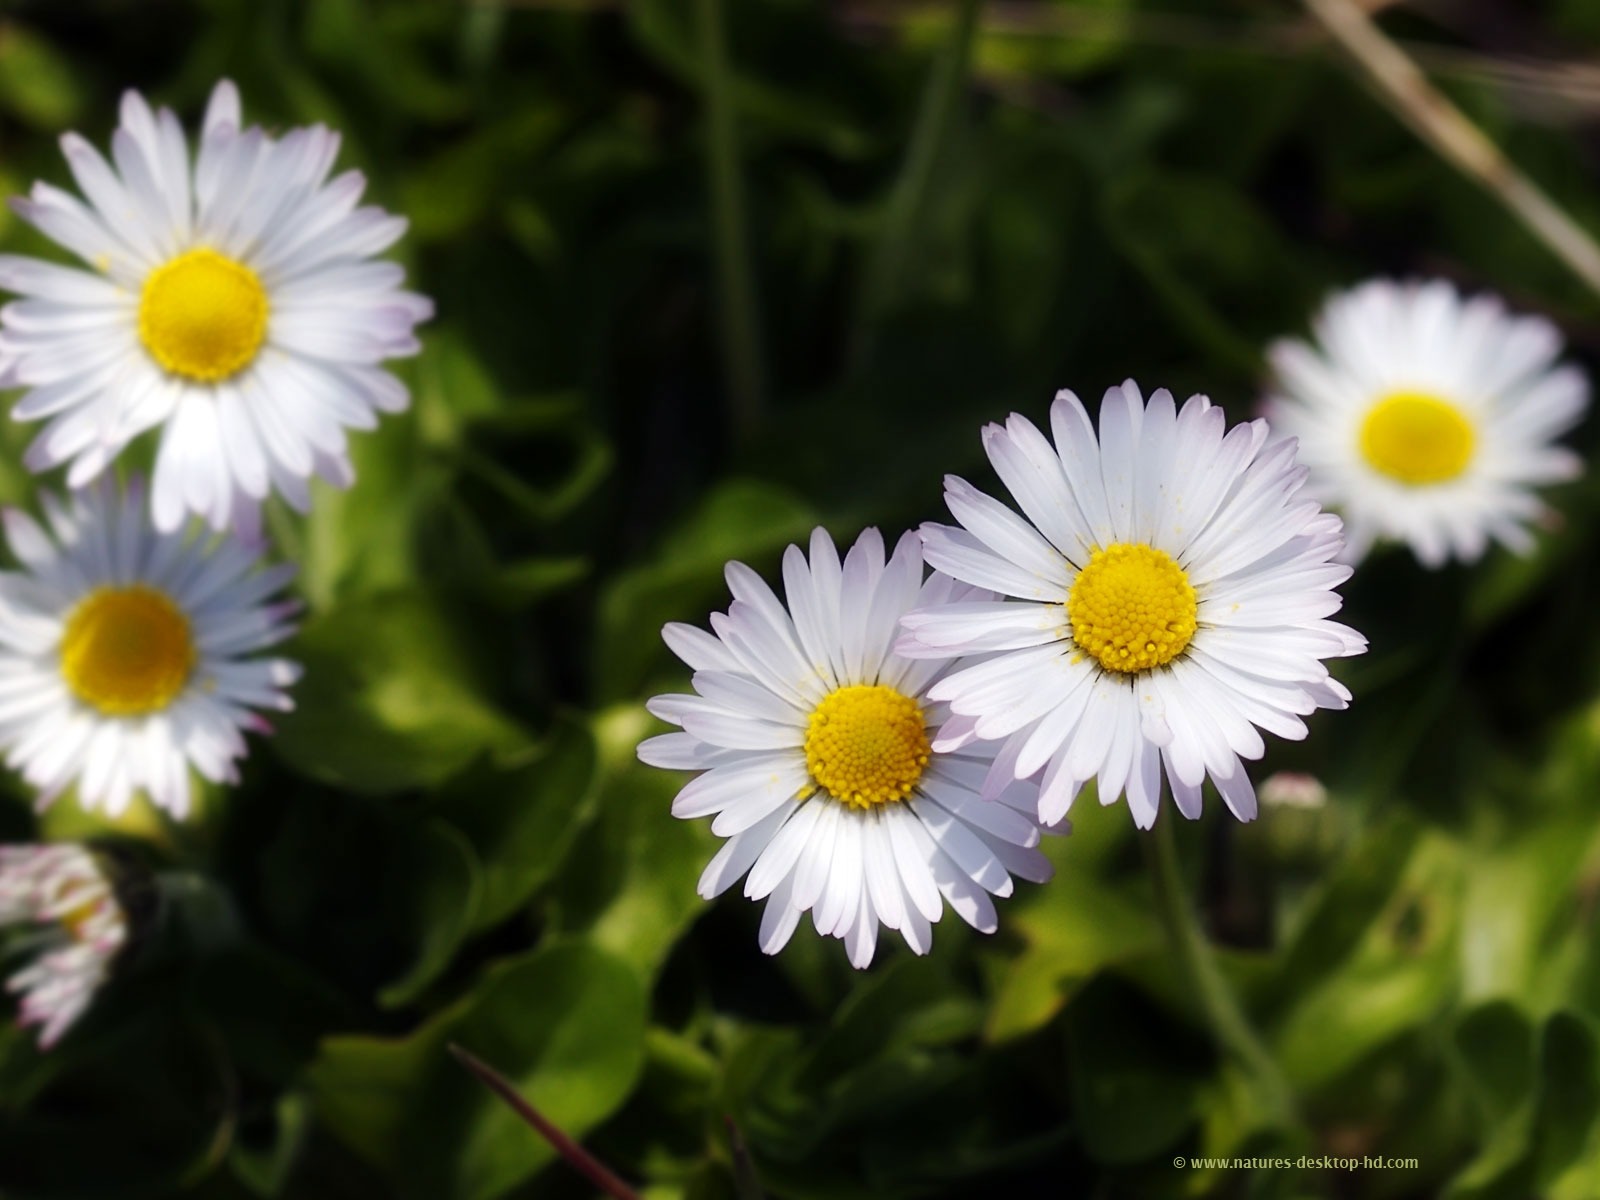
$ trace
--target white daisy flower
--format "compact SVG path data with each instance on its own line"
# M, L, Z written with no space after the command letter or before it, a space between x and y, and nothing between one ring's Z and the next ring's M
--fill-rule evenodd
M1266 410L1275 432L1299 438L1300 459L1310 470L1306 492L1343 513L1347 531L1346 559L1357 562L1377 539L1404 540L1424 565L1437 568L1452 556L1468 563L1481 557L1491 537L1520 552L1533 544L1526 524L1545 512L1532 488L1579 475L1583 463L1573 452L1550 443L1577 423L1588 405L1588 380L1575 367L1555 365L1563 343L1554 325L1539 316L1511 316L1495 296L1464 297L1447 281L1402 284L1378 279L1330 298L1314 323L1315 344L1283 339L1268 350L1276 379Z
M0 925L45 926L42 937L28 939L36 954L30 964L8 978L6 989L21 996L19 1023L24 1026L41 1025L40 1045L48 1050L88 1007L94 995L109 976L114 960L128 939L128 921L112 887L92 853L78 844L52 845L0 845Z
M395 263L368 261L400 238L407 222L373 207L355 207L366 184L356 170L328 179L341 139L323 126L295 129L278 139L241 124L238 90L225 80L212 95L194 159L176 117L130 91L124 97L109 164L83 137L67 133L61 143L86 202L43 182L12 205L21 216L88 264L87 271L20 256L0 256L0 289L24 297L0 310L0 387L26 387L12 414L20 420L48 419L25 459L35 472L70 462L68 486L76 488L96 477L136 435L162 426L152 488L157 529L172 532L192 510L220 529L231 521L253 530L261 501L274 489L303 512L312 474L344 487L353 477L344 431L374 427L378 413L405 409L408 393L379 363L418 351L413 327L433 312L429 299L401 290L404 270Z
M987 455L1027 519L953 475L946 479L946 503L963 528L924 525L925 556L935 569L1012 598L921 607L906 616L898 652L917 658L989 655L934 682L927 694L956 713L943 732L952 745L975 739L1001 739L986 792L1042 773L1038 812L1046 823L1064 815L1082 784L1096 778L1102 804L1126 794L1136 824L1147 829L1156 819L1163 767L1180 811L1197 818L1207 774L1238 819L1253 819L1257 801L1241 759L1259 759L1265 748L1257 727L1294 740L1308 733L1300 718L1320 707L1343 708L1351 697L1318 660L1363 652L1366 642L1354 631L1325 619L1342 604L1334 589L1352 569L1332 562L1341 545L1340 520L1297 496L1305 472L1295 464L1292 440L1267 446L1268 428L1260 419L1225 432L1224 415L1203 396L1192 396L1179 412L1167 390L1156 391L1147 408L1131 380L1105 393L1098 434L1075 394L1061 391L1050 411L1055 445L1020 414L983 431Z
M193 539L152 530L138 483L124 495L108 478L63 502L44 496L49 532L20 510L4 512L5 535L22 571L0 573L0 748L47 805L75 780L81 804L117 816L138 789L180 819L190 808L189 766L213 782L236 782L236 761L246 753L243 730L271 731L255 708L291 709L285 690L301 672L291 661L251 656L292 633L293 602L264 603L294 575L290 564L257 569L260 550L228 536Z
M694 670L695 695L662 695L649 701L650 712L684 730L643 741L638 756L649 765L703 772L679 793L671 811L681 819L715 815L711 830L728 839L699 880L699 894L710 900L747 873L744 895L767 901L760 929L760 947L769 955L781 950L808 909L818 932L845 940L852 964L864 969L873 957L879 925L898 930L915 953L926 954L945 902L970 925L987 934L997 928L993 896L1010 896L1014 875L1036 882L1050 877L1029 786L1003 789L992 803L978 797L992 754L982 746L946 749L938 731L949 709L928 699L928 689L947 672L946 665L902 659L892 648L901 615L917 605L937 605L987 596L936 573L926 580L917 535L904 536L886 565L879 531L866 529L841 563L831 538L819 527L810 538L810 558L791 545L782 563L788 609L751 569L735 561L725 570L734 603L710 617L714 635L684 624L668 624L662 633L670 648Z

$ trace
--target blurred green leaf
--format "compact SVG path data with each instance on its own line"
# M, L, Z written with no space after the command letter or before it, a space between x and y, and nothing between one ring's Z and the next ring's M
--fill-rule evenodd
M1069 840L1058 857L1063 863L1057 878L1009 906L1008 925L1025 939L1027 949L1006 964L989 1011L985 1031L988 1038L999 1041L1031 1033L1054 1017L1070 999L1075 988L1107 966L1165 947L1164 934L1154 914L1108 890L1102 883L1078 875Z
M640 765L634 756L637 744L650 730L652 719L639 708L627 707L605 711L595 721L601 768L595 819L567 852L561 880L554 890L553 915L557 929L587 929L598 944L649 975L659 968L684 928L707 908L695 885L718 844L704 824L670 817L671 799L686 781L682 775Z
M0 15L0 106L34 126L50 131L64 130L79 120L86 88L74 68L73 60L59 51L44 37Z
M412 528L419 501L445 485L437 465L426 462L419 447L418 416L414 413L385 419L376 430L350 438L350 452L358 483L344 492L313 482L311 512L300 526L287 519L281 506L268 507L273 533L286 557L301 564L300 587L314 612L324 611L343 598L414 586L417 580Z
M861 157L872 145L871 135L840 109L831 97L820 96L815 86L800 94L775 84L769 76L748 70L736 71L733 89L735 104L741 119L755 129L814 143L842 158ZM640 0L625 8L632 37L657 61L690 84L700 86L701 61L696 30L688 7L665 0ZM780 19L804 14L803 7L796 7L791 15L769 8L768 13ZM782 47L781 37L773 39Z
M1457 844L1430 834L1418 842L1395 889L1338 971L1297 991L1278 1029L1276 1048L1286 1073L1297 1086L1309 1089L1328 1084L1393 1038L1433 1021L1449 1000L1459 971L1463 866Z
M472 927L481 888L475 856L465 837L439 818L418 818L392 802L333 793L305 786L267 797L256 794L236 806L224 835L223 853L247 921L272 947L284 949L364 1000L375 994L388 1006L409 1002L444 969ZM264 978L258 986L268 997L285 985L291 993L276 1002L288 1008L306 988L294 980ZM314 1037L326 1028L298 1029L286 1024L279 1034ZM257 964L254 969L281 976L270 964ZM260 1016L252 999L245 998L245 1011ZM242 1002L238 992L224 992L235 1007ZM226 989L230 975L223 975L216 984Z
M422 857L410 875L413 881L403 906L414 913L419 933L417 954L405 975L386 986L379 995L380 1004L391 1007L409 1004L445 969L464 938L479 922L480 903L487 888L471 844L455 829L441 821L425 825L417 847Z
M462 630L436 602L419 593L396 593L348 603L307 623L294 643L293 654L305 667L305 677L295 690L297 709L286 717L273 744L279 756L304 774L365 793L386 793L441 783L484 754L513 755L530 747L528 734L481 696L474 679L474 652L464 643Z
M181 1193L183 1186L213 1169L227 1152L237 1115L230 1074L219 1045L183 1012L177 996L169 993L162 1004L139 1004L114 1031L95 1039L89 1054L83 1026L73 1031L79 1049L18 1114L0 1100L0 1191L27 1200L113 1195L152 1200Z
M1283 991L1301 991L1337 969L1359 944L1390 900L1415 852L1420 833L1413 821L1403 814L1382 821L1364 834L1321 886L1299 926L1288 936L1279 971Z
M755 481L731 480L719 485L673 529L650 563L622 573L606 586L600 602L595 671L604 696L630 695L653 664L666 656L658 632L667 619L687 620L705 627L709 606L726 607L722 570L729 560L772 562L787 543L803 541L817 522L814 513L797 498L775 487Z
M530 161L553 143L562 126L562 116L551 108L536 108L515 113L481 129L427 161L418 164L403 186L402 197L416 237L423 242L443 240L458 236L492 210L513 187L519 176L526 173Z
M1462 989L1467 1000L1508 995L1535 1009L1564 985L1560 974L1568 965L1557 951L1579 869L1593 842L1592 823L1585 814L1560 814L1510 835L1488 834L1476 854L1465 897Z
M977 74L1018 80L1083 74L1117 57L1126 45L1126 34L1138 7L1133 0L1089 0L1062 14L1062 25L1048 28L1041 37L1003 28L980 39L976 52ZM1065 6L1046 6L1042 10L1046 15Z
M1172 1042L1170 1033L1154 1022L1138 1020L1127 1008L1132 1001L1124 986L1101 980L1083 989L1068 1007L1065 1028L1071 1061L1069 1078L1080 1137L1086 1151L1097 1161L1112 1163L1136 1162L1170 1147L1199 1116L1200 1073L1192 1051Z
M312 1124L312 1114L304 1094L291 1093L281 1099L272 1113L272 1137L268 1144L259 1147L237 1139L229 1149L228 1164L235 1175L257 1196L274 1197L283 1195Z
M1474 1094L1484 1113L1486 1126L1493 1128L1503 1124L1533 1087L1535 1068L1535 1040L1533 1026L1526 1014L1507 1001L1492 1001L1467 1012L1458 1025L1455 1034L1456 1043L1474 1086Z
M492 968L470 995L408 1037L394 1040L357 1036L329 1038L308 1079L322 1120L343 1140L387 1173L399 1197L421 1200L493 1200L553 1160L555 1152L447 1056L444 1046L453 1041L493 1061L567 1135L579 1138L622 1103L642 1069L646 997L639 975L627 964L583 939L562 939Z
M311 53L358 76L389 106L418 117L440 120L460 116L468 101L464 86L433 71L422 54L392 18L401 14L390 8L363 0L321 0L305 9L305 46Z
M1460 1027L1457 1040L1483 1106L1484 1141L1481 1150L1452 1181L1446 1195L1453 1200L1512 1200L1522 1196L1559 1194L1592 1176L1593 1158L1585 1153L1600 1129L1600 1058L1591 1026L1573 1013L1555 1012L1542 1024L1535 1049L1533 1033L1526 1019L1503 1003L1477 1010Z
M509 771L482 764L453 781L437 797L437 811L464 834L475 849L482 887L473 927L481 930L495 925L525 903L561 867L579 833L593 817L596 805L597 754L593 736L582 724L564 720Z

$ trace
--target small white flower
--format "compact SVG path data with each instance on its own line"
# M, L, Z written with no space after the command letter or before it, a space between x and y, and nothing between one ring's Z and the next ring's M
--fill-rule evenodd
M852 964L863 969L873 958L879 924L899 931L915 953L925 954L946 901L967 923L987 934L998 924L991 896L1010 896L1013 874L1035 882L1049 878L1030 786L1003 789L992 803L977 795L992 754L982 747L946 748L938 731L949 709L928 700L928 688L947 672L946 665L902 659L891 648L901 615L918 604L935 605L985 596L937 573L926 579L917 535L907 533L885 565L883 540L875 528L864 532L841 563L830 536L820 528L812 534L809 557L790 545L782 565L788 608L746 565L730 562L725 573L734 599L727 612L710 616L714 635L680 623L663 629L668 646L694 670L695 695L662 695L649 701L650 712L684 731L647 739L637 750L642 761L659 767L703 771L677 795L672 812L682 819L715 815L712 831L728 839L700 879L699 893L710 900L746 873L745 896L767 900L760 929L760 947L769 955L781 950L808 909L818 932L845 940Z
M1276 772L1263 782L1260 792L1261 803L1266 806L1314 810L1324 807L1327 802L1327 790L1318 778L1309 774L1293 772Z
M1377 538L1405 541L1424 565L1437 568L1453 556L1467 563L1479 559L1491 538L1521 552L1532 546L1527 524L1545 511L1532 489L1580 474L1581 459L1551 442L1576 424L1588 406L1588 380L1575 367L1555 365L1563 347L1557 328L1539 316L1511 316L1493 295L1465 298L1448 282L1400 283L1378 279L1330 298L1314 323L1314 343L1280 340L1268 352L1277 377L1265 411L1276 433L1298 438L1300 461L1310 469L1306 493L1343 512L1347 531L1346 559L1357 562Z
M1083 783L1095 778L1103 805L1126 793L1135 823L1147 829L1156 819L1163 767L1180 812L1197 818L1207 775L1240 820L1253 819L1257 800L1243 763L1265 753L1257 727L1294 740L1308 733L1300 718L1320 707L1344 708L1350 697L1319 660L1364 651L1362 636L1326 618L1341 606L1334 589L1352 570L1331 561L1341 544L1339 519L1296 495L1305 471L1294 464L1292 440L1268 446L1265 421L1250 422L1226 432L1223 413L1202 396L1191 397L1179 412L1167 390L1156 391L1147 408L1132 380L1105 393L1098 432L1074 393L1060 392L1050 413L1055 445L1020 414L983 431L987 455L1027 519L953 475L946 479L946 501L963 528L924 525L925 556L933 568L1012 599L922 606L905 617L899 653L923 658L986 655L933 684L927 694L955 712L942 734L951 744L1001 738L986 792L1042 773L1039 816L1049 822L1064 815Z
M138 483L125 494L108 478L62 502L47 494L43 499L50 532L18 509L4 512L5 535L22 571L0 573L0 743L7 765L20 771L45 806L76 780L80 803L118 815L140 788L157 804L181 819L190 807L189 766L214 783L237 780L236 760L246 753L243 730L271 731L254 708L289 709L285 689L299 677L299 666L282 659L250 657L289 636L295 603L266 603L295 573L290 564L258 569L260 549L232 537L195 538L153 531Z
M172 532L192 510L220 529L232 520L244 533L254 528L261 501L274 489L303 512L309 502L308 481L314 474L342 487L352 480L345 430L373 428L380 412L399 412L409 403L405 387L378 364L419 349L412 328L433 312L430 300L402 290L402 267L369 260L399 239L407 222L373 207L356 208L365 180L355 170L328 179L341 139L323 126L295 129L278 139L242 124L237 89L225 80L213 91L195 156L171 111L154 112L137 92L124 95L110 163L76 133L62 138L64 154L87 203L44 182L12 205L21 216L88 264L88 272L21 256L0 256L0 288L24 297L0 310L0 386L28 388L12 412L20 420L48 419L25 459L36 472L70 462L68 485L75 488L95 478L138 434L162 427L152 489L157 528Z
M33 941L42 948L29 965L7 978L7 991L21 994L20 1025L41 1025L40 1045L49 1049L88 1007L94 995L109 976L112 964L128 937L126 916L94 856L81 845L0 845L0 928L10 925L44 927L44 937Z

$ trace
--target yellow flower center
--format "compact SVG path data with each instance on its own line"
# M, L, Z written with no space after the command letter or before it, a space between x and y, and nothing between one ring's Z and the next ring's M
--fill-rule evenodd
M68 687L80 699L107 716L141 715L163 709L185 688L197 656L187 616L163 593L145 585L98 588L81 601L67 618L61 642L61 670Z
M1403 483L1415 485L1444 482L1460 475L1471 460L1476 440L1475 428L1457 407L1431 394L1401 391L1383 396L1367 413L1360 430L1360 449L1367 462L1376 470Z
M855 685L838 688L823 699L810 718L804 745L808 770L814 783L838 801L859 809L906 798L920 779L932 753L922 712L915 701L888 686Z
M166 371L200 382L216 382L227 378L252 363L265 337L269 307L266 291L253 270L212 250L203 248L186 252L152 271L143 286L138 325L141 342Z
M1132 675L1168 663L1185 649L1197 629L1197 598L1182 568L1163 551L1141 543L1118 543L1095 551L1073 584L1066 605L1076 644L1108 670Z
M87 925L98 914L101 900L97 899L86 901L60 917L60 922L75 941L87 941Z

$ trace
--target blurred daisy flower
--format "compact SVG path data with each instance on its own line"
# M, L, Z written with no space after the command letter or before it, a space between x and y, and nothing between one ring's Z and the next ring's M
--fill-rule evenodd
M1310 774L1294 772L1277 772L1264 781L1260 793L1261 802L1268 807L1282 807L1314 810L1324 807L1327 802L1327 790L1318 778Z
M901 615L915 607L987 596L938 573L927 579L917 535L906 534L887 563L878 530L866 529L842 562L828 534L820 528L811 536L809 556L790 545L782 566L788 608L748 566L730 562L725 573L734 599L727 612L711 615L712 634L681 623L665 626L664 639L693 670L694 695L662 695L649 701L649 711L683 731L647 739L638 749L640 760L657 767L703 771L677 795L672 812L683 819L714 815L713 832L728 839L699 880L699 893L710 900L747 873L744 895L767 901L760 929L760 947L770 955L784 947L806 910L819 933L844 939L854 966L864 969L873 958L879 925L898 930L915 953L926 954L945 902L978 931L993 932L998 922L991 896L1010 896L1015 875L1034 882L1048 879L1052 867L1041 852L1031 786L1003 789L992 804L977 795L992 756L984 747L945 748L939 729L949 709L928 699L929 688L948 672L946 665L904 659L891 648Z
M926 693L956 713L941 734L951 744L1001 739L984 794L1042 773L1038 815L1046 823L1061 818L1084 783L1095 778L1103 805L1125 793L1136 825L1148 829L1155 822L1163 772L1183 815L1197 818L1207 775L1239 820L1253 819L1257 801L1243 762L1264 754L1259 728L1295 740L1308 733L1301 718L1319 708L1344 708L1351 697L1319 660L1363 652L1362 636L1327 619L1342 603L1334 589L1352 570L1331 561L1341 547L1340 520L1297 496L1305 471L1294 464L1292 441L1269 446L1267 425L1259 420L1226 431L1223 413L1202 396L1191 397L1179 411L1167 390L1156 391L1147 408L1132 381L1105 393L1098 434L1075 394L1059 392L1051 411L1054 445L1022 415L984 429L986 453L1026 518L953 475L946 480L946 503L963 528L924 525L924 554L933 568L1010 598L920 605L905 617L898 653L921 659L986 656L933 682Z
M1532 546L1526 524L1545 511L1531 489L1580 474L1582 463L1573 452L1550 443L1577 423L1588 405L1588 381L1577 368L1556 365L1563 341L1553 324L1538 316L1511 316L1495 296L1464 297L1448 282L1403 283L1377 279L1330 298L1314 323L1314 344L1287 338L1268 350L1276 377L1266 411L1276 433L1298 438L1300 459L1310 470L1306 491L1345 515L1348 561L1359 561L1377 538L1405 541L1424 565L1437 568L1452 556L1468 563L1479 559L1491 537L1520 552Z
M7 979L6 990L21 995L19 1024L41 1027L40 1045L48 1050L82 1014L110 973L112 965L128 938L128 920L95 856L82 845L0 845L0 926L45 927L41 936L27 938L24 944L35 951L30 963Z
M214 783L236 781L236 760L246 753L243 730L271 731L254 708L292 708L285 689L297 679L300 669L288 660L251 656L289 636L295 603L266 603L295 573L289 564L257 569L260 551L231 537L193 539L152 530L139 485L124 493L107 479L63 502L44 496L49 531L17 509L4 512L5 535L22 571L0 573L0 746L46 806L74 781L83 807L118 815L141 788L158 805L181 819L190 807L189 766Z
M0 310L0 387L26 387L13 412L19 420L48 420L25 459L36 472L70 462L68 484L76 488L96 477L136 435L162 426L152 488L156 528L172 532L190 510L216 526L253 530L261 500L275 490L303 512L312 474L344 487L353 477L344 431L374 427L378 413L404 409L408 392L378 364L418 350L412 327L433 312L429 299L401 290L403 271L396 263L368 261L399 239L407 223L374 207L355 207L366 184L356 170L329 179L340 136L322 126L294 129L279 139L241 123L238 91L225 80L212 93L195 157L171 111L154 112L137 92L125 94L109 164L82 136L67 134L61 146L86 201L42 182L12 206L22 217L87 263L89 271L18 256L0 256L0 288L24 297Z

